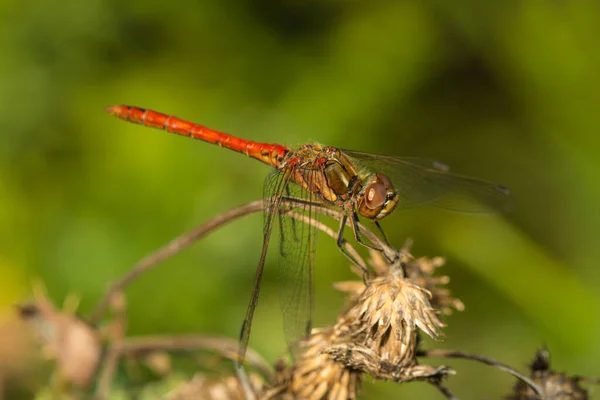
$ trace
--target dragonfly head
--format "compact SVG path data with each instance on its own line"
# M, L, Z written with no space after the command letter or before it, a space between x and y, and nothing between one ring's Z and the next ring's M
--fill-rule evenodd
M357 200L357 211L362 216L376 221L382 219L394 210L399 200L397 193L388 177L379 173L375 173L369 180L367 184Z

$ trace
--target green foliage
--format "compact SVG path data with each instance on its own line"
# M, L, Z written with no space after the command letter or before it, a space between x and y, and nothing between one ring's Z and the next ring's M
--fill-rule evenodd
M399 211L382 222L391 242L399 247L407 236L416 240L415 255L447 255L452 290L466 303L466 312L451 317L442 346L486 354L516 366L524 365L544 342L554 354L553 366L578 374L597 374L600 345L599 245L600 163L600 74L598 4L591 2L392 2L156 1L75 0L26 2L0 1L0 131L3 139L0 148L0 316L28 292L30 277L42 277L55 300L72 291L82 294L82 312L88 311L108 285L145 254L188 229L229 208L260 197L268 168L240 155L201 143L119 122L102 112L107 104L132 104L173 114L253 140L294 145L309 141L383 154L431 157L448 163L457 172L499 182L513 189L516 209L508 215L490 216L454 214L427 209ZM233 223L140 279L128 290L129 333L189 332L237 335L249 295L262 237L261 219L257 216ZM251 345L272 359L285 351L276 294L275 258L271 256ZM336 312L323 304L340 304L329 283L349 276L346 262L332 240L322 237L319 252L317 321L328 321ZM460 372L448 385L468 398L496 397L507 392L509 382L478 366L460 362L450 364ZM367 399L398 393L432 395L427 387L367 386Z

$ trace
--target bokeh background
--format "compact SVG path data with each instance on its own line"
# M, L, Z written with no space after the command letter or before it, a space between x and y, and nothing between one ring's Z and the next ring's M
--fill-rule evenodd
M18 363L22 350L17 344L13 303L29 298L33 279L41 278L55 303L74 292L81 296L80 313L88 313L110 282L123 274L140 258L177 235L230 208L260 197L268 168L246 157L212 146L121 122L103 113L104 106L124 103L160 110L254 140L296 145L310 141L382 154L425 157L442 160L458 172L505 184L514 192L514 210L508 215L470 215L423 208L399 211L382 222L391 242L399 247L407 237L415 239L414 254L448 257L443 272L451 276L451 288L467 309L448 318L444 341L432 345L487 355L524 370L537 348L549 346L555 368L582 375L600 374L600 267L600 213L597 209L600 202L600 7L597 3L531 0L526 2L393 2L244 0L240 1L77 0L20 2L5 0L0 3L0 370L18 377L29 395L46 381ZM171 333L212 333L237 337L251 288L262 237L261 216L254 215L230 224L144 276L127 291L130 334ZM272 362L286 351L276 289L276 256L272 252L250 344ZM321 236L318 253L316 324L331 323L343 301L330 283L353 276L333 241ZM461 398L497 398L510 391L513 380L497 370L465 361L445 361L460 372L447 383ZM364 398L442 398L434 389L424 384L366 383Z

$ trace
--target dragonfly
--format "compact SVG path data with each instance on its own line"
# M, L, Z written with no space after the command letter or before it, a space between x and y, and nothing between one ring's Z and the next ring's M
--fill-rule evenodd
M423 159L408 157L393 157L348 150L314 143L302 145L295 149L283 145L262 143L247 140L170 115L134 106L116 105L106 108L107 112L123 120L211 143L246 155L272 167L265 181L263 194L266 202L263 230L263 242L252 291L241 330L238 363L242 363L248 346L254 313L257 306L268 247L274 225L279 222L280 244L278 265L279 297L283 316L285 337L290 346L310 333L312 311L314 307L314 275L317 229L315 224L299 223L290 217L283 206L286 200L294 199L297 209L310 219L317 219L317 205L336 209L341 214L337 236L337 246L344 252L344 228L348 222L358 243L372 247L361 238L358 223L361 217L374 222L386 242L385 234L378 222L398 208L426 205L457 211L476 212L502 211L510 207L510 191L503 186L477 179L451 173L445 165Z

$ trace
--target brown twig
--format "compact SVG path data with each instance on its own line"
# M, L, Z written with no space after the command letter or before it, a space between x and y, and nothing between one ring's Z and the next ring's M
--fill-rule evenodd
M578 378L580 382L581 382L593 385L599 385L600 383L600 377L591 377L579 376Z
M90 318L89 322L94 325L100 321L114 296L121 292L141 275L165 260L177 254L194 243L200 238L225 224L243 216L265 210L266 203L261 199L243 205L230 210L206 222L198 227L175 238L162 247L146 256L141 260L123 277L111 285L96 307ZM97 398L104 399L108 395L116 368L119 360L124 354L141 351L158 350L186 350L198 348L212 348L217 351L220 346L222 355L233 360L236 358L239 343L230 339L199 337L148 337L114 341L105 358L97 389ZM338 235L328 226L300 212L294 211L294 206L299 204L292 199L284 199L281 206L289 208L283 212L302 222L313 225L336 240ZM376 246L381 247L388 258L397 258L398 251L391 248L361 224L358 225L362 233ZM344 214L318 204L313 204L315 210L323 214L339 220ZM359 264L359 268L366 270L367 266L364 260L350 243L345 242L344 246ZM256 366L264 372L268 369L265 362L257 362ZM258 354L251 356L257 359Z
M89 321L93 326L101 320L109 305L111 298L117 293L122 291L138 277L163 261L175 255L197 241L198 239L225 224L239 217L264 210L263 200L257 200L230 210L213 218L191 231L183 234L170 241L166 245L151 253L138 262L126 275L111 285L92 313Z
M472 360L480 362L484 364L489 365L508 373L530 386L533 391L541 398L542 394L541 388L527 376L507 365L497 361L491 358L479 355L466 353L461 351L438 349L432 349L428 350L421 350L417 353L417 357L448 358L459 358Z
M198 227L175 238L162 247L141 259L137 264L120 279L112 284L97 305L89 318L89 323L95 325L99 323L107 309L113 296L122 291L141 275L167 259L177 254L194 243L200 238L225 224L243 216L265 210L265 203L262 198L232 209L209 220ZM362 233L373 243L383 249L388 258L392 255L397 256L398 251L393 249L382 241L373 233L360 224L359 225ZM339 220L344 214L315 203L315 210L323 214ZM365 265L364 261L347 241L344 245L353 255L357 255L356 260L362 263L361 268ZM325 225L315 221L317 228L334 237L333 231ZM308 222L306 215L289 210L292 217ZM281 205L293 207L295 202L291 199L284 199Z
M95 396L95 400L107 400L111 390L113 377L115 375L120 357L117 344L112 344L104 357L104 361L99 376Z
M235 360L238 356L239 341L233 339L214 336L194 335L146 336L128 338L114 342L109 348L100 373L95 397L99 400L107 399L111 389L113 379L119 360L125 356L135 356L152 351L189 352L199 350L208 350L213 351L228 359ZM245 360L254 367L268 379L273 373L271 366L254 350L248 349Z
M225 224L243 216L265 210L265 204L264 200L257 200L230 210L210 220L189 232L183 234L170 241L164 246L144 257L123 277L111 285L106 293L96 307L89 320L93 326L100 321L110 304L111 300L116 294L121 293L142 274L148 271L163 261L175 255L195 242L202 237ZM120 339L112 343L104 361L97 389L97 397L102 400L108 395L118 361L124 354L138 351L159 350L184 350L194 348L212 348L217 351L220 346L223 356L234 360L237 355L239 345L237 341L216 338L198 337L149 337L126 340ZM285 211L289 216L302 222L311 224L335 239L337 239L336 233L329 227L299 212L293 211L294 201L286 198L284 205L292 208ZM359 267L366 269L366 264L353 246L346 242L344 246L360 264ZM259 357L256 353L248 357L255 357L255 366L264 372L268 370L267 363L257 361ZM334 218L340 218L343 214L334 212L326 213L327 207L317 206L316 210Z
M170 351L188 351L200 349L213 351L228 359L235 360L238 356L238 352L239 344L237 340L216 336L194 335L179 335L177 336L148 336L128 338L120 344L118 350L121 355L134 355L151 351L161 350ZM249 349L245 360L262 373L264 376L269 377L272 373L272 368L255 350Z
M439 392L443 394L448 400L459 400L459 398L454 395L450 390L450 389L445 386L440 382L436 380L430 382L430 384L437 388Z

